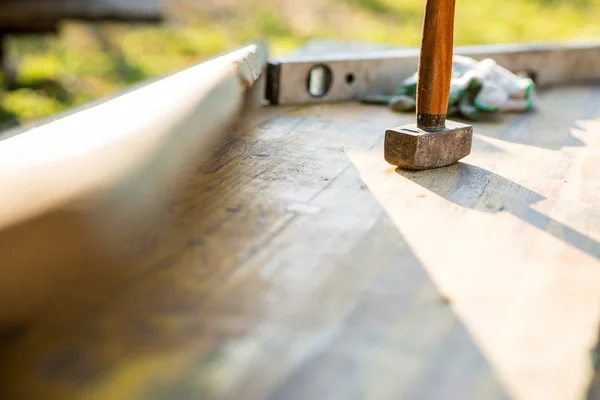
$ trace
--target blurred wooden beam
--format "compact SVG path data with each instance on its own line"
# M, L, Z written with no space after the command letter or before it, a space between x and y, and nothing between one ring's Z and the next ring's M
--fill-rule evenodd
M260 75L266 59L266 49L261 45L253 44L159 80L95 106L35 128L0 142L0 192L4 194L0 208L0 229L57 205L73 201L83 195L106 189L145 163L162 157L163 147L178 142L185 143L164 162L176 170L185 163L187 153L213 139L239 115L245 89L253 85ZM146 175L144 179L155 180L157 175Z
M24 318L69 282L76 282L84 264L87 270L106 271L113 264L107 260L120 251L116 247L129 243L132 235L129 230L146 231L157 225L168 210L170 200L188 176L202 161L211 157L214 147L230 132L229 128L252 106L259 104L264 92L257 84L266 63L266 46L253 44L169 76L146 84L98 104L94 104L24 132L8 132L0 136L0 252L4 256L0 274L0 324Z

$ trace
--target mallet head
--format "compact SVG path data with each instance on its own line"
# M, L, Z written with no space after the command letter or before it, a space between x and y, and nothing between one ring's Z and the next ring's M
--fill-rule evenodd
M420 128L415 124L401 126L387 130L385 135L384 152L385 160L390 164L405 169L420 170L437 168L450 165L470 154L473 134L472 126L451 121L446 121L445 127L438 131L428 131Z

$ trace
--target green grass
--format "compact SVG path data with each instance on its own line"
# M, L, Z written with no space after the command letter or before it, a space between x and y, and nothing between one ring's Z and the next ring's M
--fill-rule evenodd
M419 44L424 0L299 0L195 1L196 7L178 8L176 4L169 9L176 21L161 26L129 25L89 25L72 22L63 24L57 36L11 38L8 44L10 62L18 66L15 84L9 85L0 75L0 129L19 123L29 122L108 94L133 83L182 68L200 59L257 38L269 39L273 54L280 54L299 46L306 40L322 38L379 42L413 47ZM595 21L600 13L600 0L515 0L504 2L488 0L458 0L456 14L455 40L457 45L489 43L530 42L600 37L600 25Z

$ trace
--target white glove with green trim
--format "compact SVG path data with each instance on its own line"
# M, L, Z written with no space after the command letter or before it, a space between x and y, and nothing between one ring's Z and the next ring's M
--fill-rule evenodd
M448 115L450 116L458 114L470 120L481 120L486 113L509 112L519 112L528 111L534 108L536 102L535 83L529 78L522 78L501 67L493 59L486 59L480 62L467 57L454 55L453 60L453 68L449 101ZM364 97L363 102L373 104L388 104L394 111L413 111L416 107L416 97L417 73L404 81L402 85L393 96L386 96L376 95Z

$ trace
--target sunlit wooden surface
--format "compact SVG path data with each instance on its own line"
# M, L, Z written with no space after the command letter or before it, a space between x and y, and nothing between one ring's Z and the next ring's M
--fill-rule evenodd
M140 224L133 215L99 209L82 221L78 207L60 210L44 224L65 216L90 234L85 238L55 238L102 244L108 258L80 266L91 278L68 285L31 320L4 326L0 332L4 370L0 382L7 399L528 399L583 399L593 372L590 351L596 342L600 315L600 120L597 101L600 86L560 88L542 93L540 111L476 124L473 154L451 168L413 173L396 171L382 160L384 129L411 121L413 116L393 113L384 108L353 104L263 109L231 136L211 162L198 167L181 192L174 193L167 212L150 218L151 224ZM33 256L42 244L32 241L29 248Z

